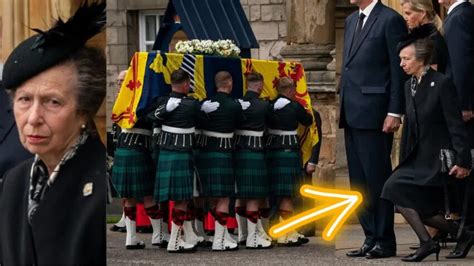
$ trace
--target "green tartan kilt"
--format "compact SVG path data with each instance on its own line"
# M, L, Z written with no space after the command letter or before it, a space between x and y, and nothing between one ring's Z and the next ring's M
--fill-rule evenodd
M269 196L270 190L270 185L265 158L265 153L247 150L241 150L234 153L234 169L237 187L237 198L244 199L265 198Z
M282 197L282 196L293 197L298 195L299 187L301 185L302 169L300 158L298 151L285 150L283 151L267 151L267 167L271 184L271 192L273 196Z
M191 152L161 150L159 155L156 175L154 195L154 199L159 202L163 202L171 200L175 201L184 200L188 200L193 198L193 187L194 169L193 156Z
M156 167L158 163L159 153L160 155L160 149L158 147L154 147L156 148L152 150L151 155L153 161L153 165L154 165L156 169Z
M121 148L117 148L114 159L114 164L112 170L112 181L118 193L121 198L134 198L140 201L142 200L144 196L149 196L153 195L154 178L153 171L153 162L149 153L137 151L132 149Z
M202 197L235 197L235 183L232 159L232 153L228 152L213 152L201 151L198 161L200 162L199 171L202 187Z

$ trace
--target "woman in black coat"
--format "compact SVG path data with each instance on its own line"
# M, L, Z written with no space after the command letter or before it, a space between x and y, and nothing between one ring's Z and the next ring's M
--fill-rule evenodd
M403 12L403 16L406 22L410 32L426 32L433 45L430 61L429 65L435 70L446 75L446 69L449 62L449 56L447 47L444 39L440 32L442 29L442 22L433 7L433 4L431 0L402 0L401 4ZM400 148L400 153L399 157L401 161L407 156L407 137L410 133L406 123L403 123L402 128L402 134Z
M453 85L447 77L429 67L432 43L429 39L417 39L415 35L403 42L400 47L401 66L406 73L413 76L405 83L406 107L406 122L410 133L407 137L407 153L406 157L395 170L385 184L381 197L392 202L415 231L420 240L420 247L417 252L401 259L405 261L420 261L430 254L439 254L440 246L433 241L425 228L424 224L453 234L457 233L458 227L448 222L439 212L442 208L443 192L440 172L441 164L439 159L440 149L450 148L455 150L457 154L455 165L450 171L450 175L457 178L463 178L467 176L471 167L471 156L468 147L467 131L464 125ZM474 239L470 234L464 233L457 244L466 254Z
M94 118L105 97L106 91L105 58L101 50L85 46L87 40L102 30L105 25L105 2L101 4L84 5L79 8L74 17L66 22L59 21L51 30L33 36L19 44L7 58L3 72L3 86L9 93L12 99L14 116L21 144L36 157L20 164L5 174L0 190L0 265L106 265L105 206L106 200L105 149L97 133Z

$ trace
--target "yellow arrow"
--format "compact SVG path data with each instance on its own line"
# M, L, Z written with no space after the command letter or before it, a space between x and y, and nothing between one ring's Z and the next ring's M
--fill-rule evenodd
M324 240L329 241L333 240L335 236L345 222L349 217L362 202L362 197L361 193L354 191L330 189L323 188L307 185L303 185L300 190L302 195L311 198L318 199L322 198L327 200L331 199L333 203L321 207L317 207L296 215L270 228L269 234L274 238L279 237L297 228L332 214L335 214L333 219L328 224L323 232L322 236ZM338 200L335 204L334 200Z

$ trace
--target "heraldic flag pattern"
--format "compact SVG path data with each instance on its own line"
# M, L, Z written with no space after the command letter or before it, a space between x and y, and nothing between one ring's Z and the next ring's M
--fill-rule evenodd
M187 72L191 78L191 96L201 101L215 94L214 75L220 71L228 71L233 77L233 86L232 96L239 99L244 95L246 86L244 76L252 71L260 72L264 77L264 88L260 97L272 101L277 95L276 87L280 78L287 76L292 78L296 82L297 99L307 110L311 110L311 101L307 88L303 66L299 63L252 59L184 54L145 52L136 52L131 61L128 71L113 108L112 120L122 128L133 128L137 120L137 116L143 115L147 108L161 96L167 95L171 90L170 76L173 71L180 68ZM303 163L307 162L311 155L311 149L319 140L317 129L314 122L310 127L299 126L298 133L302 150L302 157Z

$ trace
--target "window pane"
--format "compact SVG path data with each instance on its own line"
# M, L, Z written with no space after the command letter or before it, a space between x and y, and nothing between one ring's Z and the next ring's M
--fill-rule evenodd
M154 41L156 36L157 30L156 20L156 16L152 15L148 15L150 16L145 16L145 25L146 37L145 37L147 41Z
M152 50L153 44L147 44L146 47L146 52L150 52Z

